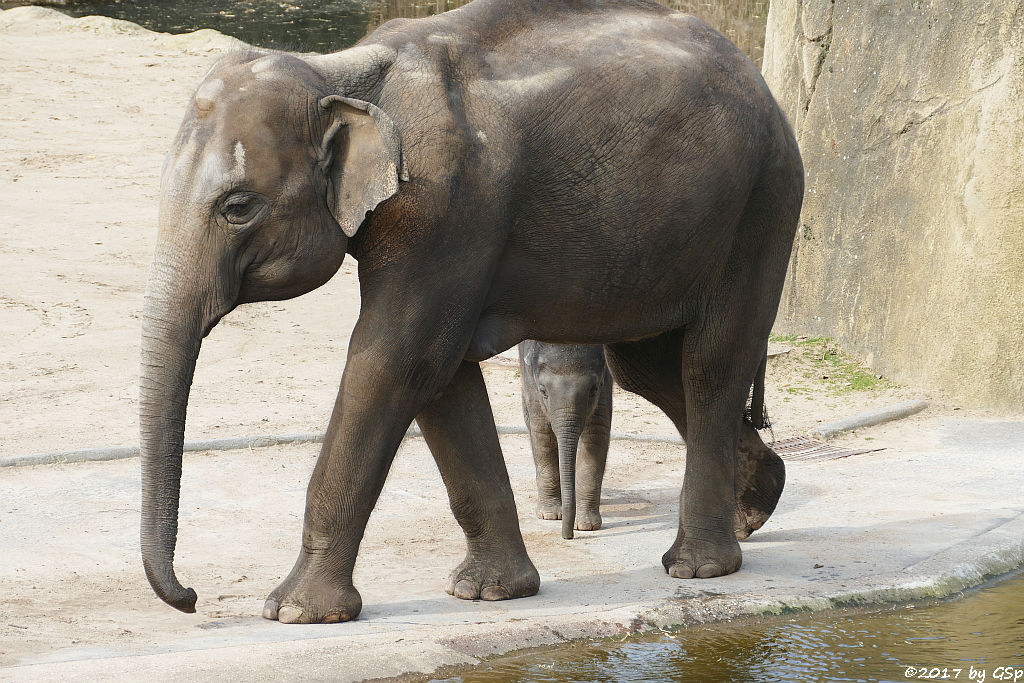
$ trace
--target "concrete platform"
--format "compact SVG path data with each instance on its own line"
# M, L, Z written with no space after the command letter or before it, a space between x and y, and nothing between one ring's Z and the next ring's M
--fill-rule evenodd
M770 524L743 543L744 565L739 573L718 579L681 581L667 577L658 560L673 538L684 451L679 445L613 442L604 500L605 529L563 541L557 523L534 519L533 467L525 437L502 438L527 546L542 576L541 593L534 598L497 603L459 601L442 592L447 574L465 550L437 472L421 439L410 439L402 449L366 535L355 575L365 606L359 621L339 625L285 626L259 617L264 596L290 568L297 550L305 485L317 452L312 444L186 457L177 567L180 578L200 593L197 615L180 614L156 600L142 576L138 545L138 460L6 469L0 482L0 571L8 597L0 605L0 678L7 680L75 679L136 680L144 670L148 679L257 680L355 680L434 670L525 647L759 614L947 595L1024 564L1024 422L935 419L877 427L871 444L886 450L838 460L789 464L789 486Z

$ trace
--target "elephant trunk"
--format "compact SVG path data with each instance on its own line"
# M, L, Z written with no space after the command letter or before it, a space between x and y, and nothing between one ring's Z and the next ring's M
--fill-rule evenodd
M175 276L168 272L174 270L156 261L154 265L143 313L140 373L140 404L139 408L142 494L141 501L141 548L146 575L153 589L163 601L184 612L194 613L197 596L193 589L183 587L175 576L173 562L177 533L185 418L189 393L204 330L198 306L188 305L189 297L174 293L167 283Z
M576 420L565 420L553 425L558 447L559 469L562 510L562 536L565 540L574 538L574 530L576 513L575 478L577 453L581 432L581 426Z

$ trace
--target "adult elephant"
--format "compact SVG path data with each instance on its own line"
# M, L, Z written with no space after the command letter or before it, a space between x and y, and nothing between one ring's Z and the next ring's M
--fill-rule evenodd
M416 418L446 483L452 510L467 535L468 555L453 573L447 590L462 599L507 599L535 594L540 579L526 551L478 362L529 338L558 343L603 343L617 383L665 408L688 442L678 536L662 560L670 575L682 578L719 576L740 568L734 514L754 528L768 517L782 489L782 465L742 416L775 316L803 195L802 169L794 137L755 67L730 42L698 20L646 0L481 0L430 19L388 22L355 48L320 57L256 51L226 57L210 72L190 102L162 174L158 243L144 307L140 412L142 455L142 554L148 578L160 598L183 611L194 611L195 592L180 585L173 570L185 410L201 339L239 303L295 297L328 281L348 252L358 260L362 307L352 337L339 396L308 488L301 549L293 571L267 599L263 615L286 623L352 620L362 607L351 579L359 541L404 432Z

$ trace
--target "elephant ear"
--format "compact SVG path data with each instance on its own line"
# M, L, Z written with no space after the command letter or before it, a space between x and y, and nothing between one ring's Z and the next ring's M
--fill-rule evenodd
M321 145L320 164L327 179L327 204L333 216L348 238L354 235L369 213L381 203L397 193L399 180L409 180L404 161L400 134L393 121L381 109L370 103L333 94L320 100L319 105L326 121L325 131Z

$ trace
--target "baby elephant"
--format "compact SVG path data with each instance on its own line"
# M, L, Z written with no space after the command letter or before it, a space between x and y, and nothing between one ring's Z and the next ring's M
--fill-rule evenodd
M602 345L559 345L527 340L518 345L523 389L523 408L535 461L538 491L537 515L543 519L562 519L562 537L568 539L574 538L573 530L597 530L602 522L599 510L602 481L608 452L612 409L612 378L605 361ZM576 472L577 450L582 443L582 449L578 477ZM576 492L581 502L580 515L576 514Z

